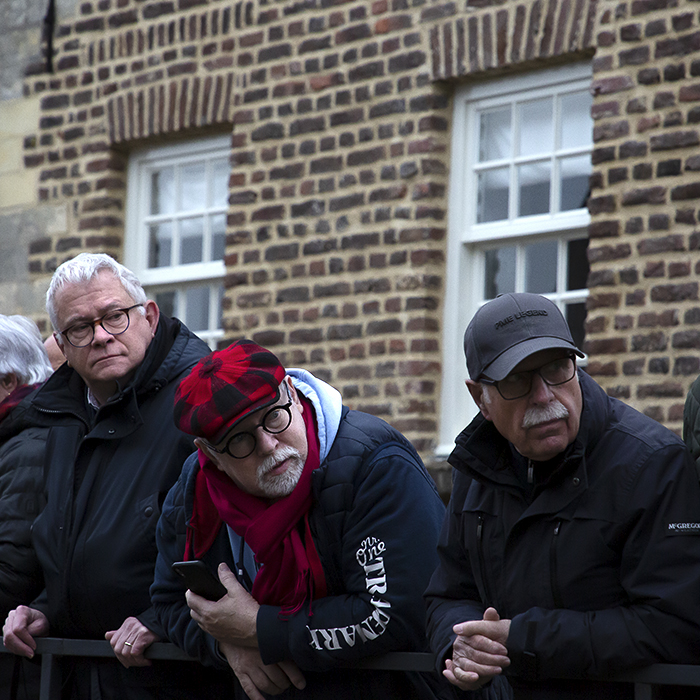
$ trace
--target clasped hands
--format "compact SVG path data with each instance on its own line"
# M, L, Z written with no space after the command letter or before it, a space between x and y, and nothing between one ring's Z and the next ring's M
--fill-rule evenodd
M455 625L452 630L458 635L453 644L452 659L446 659L443 675L454 685L463 690L476 690L502 672L510 663L506 646L511 620L501 620L496 610L490 606L484 613L482 620L472 620Z
M264 700L261 691L273 695L279 694L292 685L301 690L307 685L304 676L294 662L286 661L267 665L263 664L258 648L257 635L257 615L260 605L241 585L225 563L220 563L218 570L219 579L228 591L219 601L210 601L188 590L186 596L191 616L201 628L219 642L219 647L239 680L243 689L251 700Z

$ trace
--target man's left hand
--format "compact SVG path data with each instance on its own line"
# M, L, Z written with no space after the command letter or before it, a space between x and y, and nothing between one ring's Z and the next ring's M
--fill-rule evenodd
M145 658L144 651L154 642L161 638L145 626L136 617L129 617L123 623L118 630L108 631L104 637L109 641L116 656L122 665L126 667L151 665L151 661Z
M191 616L203 630L222 643L229 643L234 645L258 648L256 620L259 604L241 585L225 563L221 563L218 568L219 579L228 591L219 601L210 601L188 590L186 594L187 603L191 610Z

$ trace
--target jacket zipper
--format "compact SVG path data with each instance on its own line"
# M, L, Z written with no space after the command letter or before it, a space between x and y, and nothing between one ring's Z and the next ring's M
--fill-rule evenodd
M477 533L478 555L482 581L485 597L486 595L486 605L496 607L496 602L492 599L488 578L486 574L485 561L485 557L483 545L483 535L484 517L480 514L478 517Z
M550 546L550 582L555 608L564 608L559 587L557 575L557 545L562 521L558 520L555 526Z

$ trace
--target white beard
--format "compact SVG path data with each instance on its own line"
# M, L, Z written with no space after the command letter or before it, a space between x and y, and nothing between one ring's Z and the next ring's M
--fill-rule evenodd
M264 460L259 466L256 473L257 486L264 493L267 498L281 498L290 494L296 486L304 469L304 462L297 450L289 446L283 446L276 452ZM284 473L277 475L272 475L268 473L289 458L290 462Z
M544 423L559 419L565 419L569 417L569 413L565 406L557 400L556 400L546 406L542 407L532 407L526 410L522 423L522 428L527 429L538 425Z

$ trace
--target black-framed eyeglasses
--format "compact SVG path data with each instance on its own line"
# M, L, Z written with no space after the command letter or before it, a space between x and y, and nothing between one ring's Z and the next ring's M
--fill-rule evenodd
M254 452L258 442L254 432L259 428L270 434L278 434L284 432L290 425L292 421L292 414L291 410L292 402L287 383L283 382L287 393L288 403L274 406L265 413L261 421L254 426L251 431L247 431L235 433L230 437L221 451L210 445L211 449L219 454L226 453L237 459L244 459Z
M495 386L502 398L509 400L513 400L527 396L531 392L533 376L537 373L548 386L556 386L567 383L573 379L576 373L576 364L574 355L568 355L545 364L536 369L511 373L502 380L496 381L481 377L480 382Z
M125 308L115 309L110 311L98 319L91 321L84 321L73 325L65 329L60 331L60 335L66 338L71 345L75 347L84 347L92 343L94 338L95 328L98 324L108 333L114 336L122 334L129 328L130 322L130 318L129 313L132 309L143 306L142 302Z

